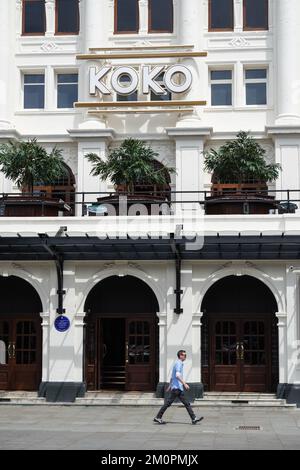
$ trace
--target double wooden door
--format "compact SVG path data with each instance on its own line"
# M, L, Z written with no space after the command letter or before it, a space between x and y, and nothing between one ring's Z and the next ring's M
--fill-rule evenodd
M259 392L266 393L270 391L272 387L271 346L271 321L270 316L248 317L240 317L236 316L232 317L227 317L223 315L218 315L211 318L209 326L210 342L210 388L212 391L243 392Z
M86 343L87 347L86 354L86 372L88 389L92 390L103 389L122 389L128 391L151 391L155 389L156 375L156 324L154 315L125 317L113 316L96 318L87 322Z
M22 318L16 319L6 318L0 318L0 390L15 390L34 391L38 389L41 378L41 323L39 319Z

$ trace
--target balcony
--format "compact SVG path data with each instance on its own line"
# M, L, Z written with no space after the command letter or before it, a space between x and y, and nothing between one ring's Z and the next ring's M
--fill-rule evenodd
M95 217L99 220L104 217L112 217L175 216L183 213L205 216L226 216L242 215L246 216L255 215L268 215L296 214L300 204L300 190L269 190L265 187L253 189L237 188L228 185L225 189L214 188L210 191L175 191L167 190L143 191L130 194L124 191L118 192L64 192L64 193L52 191L51 196L47 193L37 191L32 194L7 193L0 195L0 216L5 218L14 217L30 218L35 217Z
M257 200L253 201L253 193L232 194L239 207L246 210L239 213L221 214L207 214L212 195L211 191L189 192L173 192L131 195L127 194L94 193L90 192L77 193L67 209L64 200L54 200L56 207L54 215L48 212L48 200L46 196L38 201L39 214L30 213L29 208L33 201L23 195L9 194L2 195L2 210L0 220L0 260L25 260L32 261L53 260L54 253L62 255L65 260L152 260L156 261L170 260L177 256L187 260L265 260L293 260L300 259L300 213L296 208L300 203L300 190L264 191L261 197L264 205L266 200L272 205L272 209L256 210ZM18 202L19 215L12 214L8 201Z

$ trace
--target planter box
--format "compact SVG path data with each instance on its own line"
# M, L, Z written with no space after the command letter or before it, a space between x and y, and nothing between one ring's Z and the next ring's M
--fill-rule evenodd
M143 212L141 207L141 215L151 215L155 205L158 206L163 205L162 210L154 215L165 215L170 214L170 202L166 196L147 195L143 194L128 195L116 193L116 194L110 196L98 198L98 202L91 205L88 209L89 216L122 215L127 215L134 205L140 205L144 206L146 213ZM137 215L138 208L136 208L135 215ZM120 204L122 208L120 213Z
M278 208L278 205L273 196L248 195L236 194L234 197L233 195L227 196L217 196L207 197L205 201L206 215L219 215L250 214L269 214L270 210L274 210Z
M71 207L62 200L32 196L25 196L21 195L9 196L0 198L0 215L7 217L27 217L58 216L59 212L63 212L67 215L69 215L71 211Z
M213 183L211 193L213 195L221 195L234 194L232 195L239 194L243 194L247 193L252 194L268 194L268 186L264 183Z

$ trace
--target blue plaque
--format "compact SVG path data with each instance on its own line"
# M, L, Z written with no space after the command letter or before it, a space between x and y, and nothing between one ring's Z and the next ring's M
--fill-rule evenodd
M70 326L70 321L68 317L61 315L55 319L55 323L54 323L56 330L60 332L64 332L68 330Z

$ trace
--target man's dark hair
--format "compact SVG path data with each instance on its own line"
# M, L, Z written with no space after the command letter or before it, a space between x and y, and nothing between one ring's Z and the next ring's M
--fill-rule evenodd
M179 350L177 353L177 357L179 358L182 353L185 354L186 354L186 351L184 350Z

